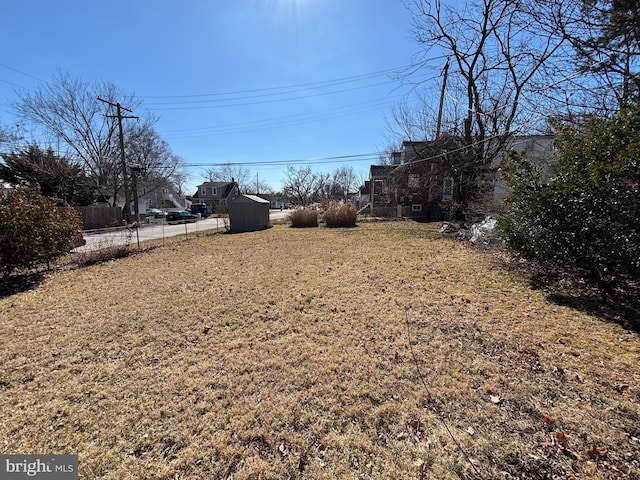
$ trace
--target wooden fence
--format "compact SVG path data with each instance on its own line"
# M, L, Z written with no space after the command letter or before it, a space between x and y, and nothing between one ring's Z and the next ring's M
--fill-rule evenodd
M122 208L118 207L94 206L90 206L86 207L76 207L76 210L81 214L83 223L83 229L88 230L113 227L124 225Z

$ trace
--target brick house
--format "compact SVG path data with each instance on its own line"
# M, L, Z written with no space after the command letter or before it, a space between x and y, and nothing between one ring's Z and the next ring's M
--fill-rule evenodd
M392 164L371 166L370 173L371 192L370 197L371 210L374 215L389 217L407 217L431 220L439 220L443 218L442 206L448 204L467 204L471 195L480 192L489 208L494 208L508 192L498 173L498 165L502 157L501 153L489 163L469 161L460 137L444 136L437 140L417 142L403 142L401 150L392 154ZM517 136L507 140L505 149L512 149L526 154L528 158L548 172L553 158L553 136L545 135L531 135L529 136Z

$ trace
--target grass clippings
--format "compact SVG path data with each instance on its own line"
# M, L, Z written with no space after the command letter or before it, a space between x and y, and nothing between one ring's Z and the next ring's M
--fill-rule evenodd
M564 305L550 304L543 291L532 289L525 275L503 269L491 254L437 235L435 226L408 222L365 224L356 229L296 229L280 226L262 232L208 237L77 270L52 274L34 289L0 298L0 440L4 454L53 453L79 454L80 478L125 479L439 478L640 479L640 340L637 332Z

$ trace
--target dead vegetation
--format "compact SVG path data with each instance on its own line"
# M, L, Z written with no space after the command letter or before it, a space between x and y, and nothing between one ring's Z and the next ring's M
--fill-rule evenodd
M530 278L516 270L506 270L495 255L437 235L435 226L405 222L365 224L356 229L294 229L282 226L251 234L209 236L77 270L54 273L34 289L0 298L0 436L5 453L78 453L81 478L226 479L421 478L640 479L640 340L637 332L589 313L548 301L545 291L530 288Z

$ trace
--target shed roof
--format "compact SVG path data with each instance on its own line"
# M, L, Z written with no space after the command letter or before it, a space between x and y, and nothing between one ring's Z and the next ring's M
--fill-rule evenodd
M232 202L244 202L248 203L252 202L257 203L263 203L270 204L269 200L259 197L255 195L249 195L245 194L239 196L235 198Z

